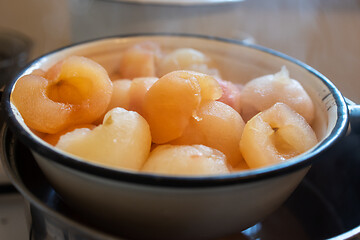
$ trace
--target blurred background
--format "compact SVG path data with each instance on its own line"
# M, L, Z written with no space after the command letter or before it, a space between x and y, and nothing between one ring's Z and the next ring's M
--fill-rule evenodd
M138 32L181 32L205 34L251 41L285 53L302 61L313 67L328 77L343 93L347 97L359 103L360 99L360 0L267 0L221 1L217 4L210 0L198 0L201 4L193 4L187 5L181 0L157 0L159 4L146 4L147 0L143 0L144 4L132 3L139 0L120 1L84 0L0 0L0 28L12 29L27 35L33 42L30 59L34 58L47 52L71 43L104 36Z

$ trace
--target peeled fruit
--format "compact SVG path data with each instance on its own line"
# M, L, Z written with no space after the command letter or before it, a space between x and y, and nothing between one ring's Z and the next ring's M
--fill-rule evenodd
M121 78L131 79L139 77L156 77L155 66L156 57L160 49L158 45L154 43L150 42L143 42L138 44L131 47L124 52L120 64L120 74Z
M250 168L256 168L278 163L303 153L316 145L317 139L313 130L307 122L301 115L297 113L284 103L276 103L275 105L254 117L246 123L240 143L240 150L246 162Z
M149 123L151 129L153 142L159 144L165 143L181 136L182 132L188 124L192 116L196 118L196 113L201 101L220 99L222 92L221 87L213 77L205 74L189 71L184 71L180 70L166 74L154 83L145 95L143 109L145 118Z
M31 75L37 75L43 77L45 77L46 72L44 70L40 69L34 69L31 73Z
M56 146L56 147L86 160L112 167L139 170L147 158L150 151L151 143L151 136L149 127L145 119L135 112L126 110L122 108L114 108L106 114L102 125L100 125L92 130L84 128L73 131L62 136Z
M142 78L136 78L132 80L131 86L129 90L130 99L129 102L129 109L133 111L135 111L142 115L143 115L143 108L145 95L150 88L158 79L159 78L153 77L146 77Z
M73 124L72 119L76 118L76 114L79 110L80 106L52 101L47 95L47 91L49 84L48 80L37 75L27 75L19 78L11 95L12 101L22 116L27 126L40 132L47 133L55 133L65 129Z
M111 98L111 99L106 112L116 107L119 107L127 109L129 108L130 100L130 90L132 82L132 81L127 79L123 79L121 80L116 80L112 82L113 84L113 92Z
M83 104L82 108L86 111L89 110L88 114L84 113L84 118L95 118L88 115L98 115L98 112L104 112L109 103L113 89L112 83L106 70L102 66L88 58L76 56L72 56L55 65L59 71L57 75L55 73L51 75L56 76L52 78L47 78L50 82L48 92L49 98L55 101L60 102L74 104ZM90 109L95 110L97 111L91 111ZM49 72L45 74L48 76Z
M105 69L100 65L93 61L84 57L72 56L57 64L49 70L53 73L46 72L43 76L39 75L27 75L22 77L18 80L12 93L12 100L24 119L25 123L31 128L44 133L56 133L76 124L91 123L101 116L109 104L113 88L112 84ZM43 78L51 74L51 79Z
M75 129L79 129L84 128L92 130L92 129L96 127L96 125L90 124L79 124L81 125L76 125L64 130L54 134L47 134L41 137L43 140L52 145L55 146L58 142L61 136L66 134L66 133L74 131Z
M42 75L40 76L43 76L50 81L57 81L59 78L61 71L62 66L64 61L62 60L60 61L59 61L51 67ZM42 72L37 72L40 70L36 70L36 72L34 71L33 70L32 74L39 74Z
M273 75L268 75L254 79L247 83L242 90L240 98L240 112L246 122L247 121L258 113L267 109L278 102L282 102L286 104L305 118L310 125L314 117L314 105L311 99L300 83L294 79L290 79L287 69L284 66L281 71Z
M68 57L59 61L47 70L37 69L17 80L11 95L11 100L32 132L48 143L70 154L104 166L171 175L205 175L220 174L262 167L278 163L306 152L318 142L316 136L310 125L314 119L315 111L312 100L299 82L291 78L285 66L277 73L256 78L245 85L236 84L223 79L209 56L193 48L179 48L166 54L162 52L159 45L153 42L141 42L122 51L117 57L118 61L112 61L113 54L95 58L106 66L112 77L111 81L105 68L88 58L76 56Z
M218 150L225 154L230 165L235 167L243 161L239 147L241 137L245 124L238 112L226 104L218 101L208 101L201 104L197 112L197 118L192 118L181 136L170 143L175 144L187 145L196 144L201 144Z
M231 171L233 172L237 172L241 171L248 170L250 169L245 160L242 160L241 162L234 167L232 167Z
M237 85L229 81L223 80L219 78L216 79L221 87L223 93L221 97L217 100L230 106L235 110L239 112L240 112L240 105L241 107L240 101L241 91L242 85Z
M113 90L110 101L106 110L101 117L93 123L98 124L102 123L104 117L107 112L112 109L116 107L120 107L129 110L130 98L130 89L132 81L127 79L123 79L119 80L116 80L112 81L113 85Z
M157 66L157 73L160 77L170 72L178 70L190 70L203 73L214 76L219 74L216 68L211 68L211 61L206 55L199 51L195 49L189 48L180 48L171 52L164 57L160 60Z
M112 84L105 69L100 65L90 59L76 56L72 56L62 61L49 70L51 74L47 72L42 76L37 74L23 76L18 80L12 93L12 101L21 114L25 122L29 127L41 132L53 134L77 124L91 123L101 116L104 112L109 104L113 88ZM43 78L48 75L52 75L51 79Z
M144 165L141 171L159 174L174 175L204 175L225 174L230 173L226 163L226 158L224 154L217 150L201 145L184 146L168 145L160 145L153 150Z
M216 100L222 97L223 93L222 87L221 86L217 80L213 77L209 75L191 71L183 71L189 74L189 77L194 77L198 80L201 90L201 100L203 101L212 100Z
M162 77L152 85L152 86L145 95L144 104L144 115L150 126L153 142L159 144L165 143L179 137L187 126L191 118L199 106L201 100L200 87L198 80L190 74L182 71L172 72Z

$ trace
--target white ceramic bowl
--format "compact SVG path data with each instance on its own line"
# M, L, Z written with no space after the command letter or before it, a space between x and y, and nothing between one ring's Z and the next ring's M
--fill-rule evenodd
M342 95L331 82L318 72L310 67L285 55L263 47L246 44L242 42L211 37L191 35L182 35L138 34L101 39L77 44L57 50L39 58L29 65L18 77L30 73L33 69L40 68L45 70L59 60L70 55L84 55L97 61L110 71L116 66L117 52L135 43L147 40L158 42L165 48L192 47L204 52L215 60L224 74L224 78L235 82L246 81L258 76L277 72L284 65L288 68L291 77L300 81L310 95L316 106L316 117L313 126L320 141L316 146L305 153L280 164L259 169L216 176L194 177L163 176L111 169L71 157L45 143L28 129L17 110L10 102L10 95L16 82L16 78L7 88L3 97L4 108L8 117L8 122L14 132L30 149L48 180L69 206L87 216L89 220L106 228L111 232L116 232L131 238L152 239L206 239L224 236L244 229L256 223L272 212L284 202L301 181L315 159L327 159L326 151L341 138L348 129L350 115L348 107ZM359 109L356 105L351 111L358 121Z

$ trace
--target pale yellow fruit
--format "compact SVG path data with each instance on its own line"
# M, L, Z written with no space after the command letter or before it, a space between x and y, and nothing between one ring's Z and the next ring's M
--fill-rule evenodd
M235 84L229 81L223 80L219 78L215 79L217 80L222 89L223 94L222 95L220 99L217 100L230 106L235 110L239 112L240 112L240 102L241 90L243 86L239 84Z
M120 107L122 108L129 109L130 99L130 89L132 82L131 80L125 79L121 79L113 81L113 93L108 107L107 110L108 111L116 107Z
M278 103L254 117L246 123L240 143L240 150L246 162L250 168L257 168L278 163L281 162L305 152L317 144L317 139L313 130L303 117L297 113L284 103Z
M225 174L230 173L226 163L226 158L224 154L217 150L201 145L191 145L193 146L185 145L181 146L171 145L160 145L153 150L141 171L160 174L171 175L204 175Z
M116 80L112 81L113 85L113 92L111 96L110 102L104 114L97 120L93 123L97 125L102 123L104 117L107 112L116 107L120 107L129 110L130 100L130 89L132 82L131 80L125 79L118 79L120 80Z
M147 92L145 96L143 108L144 112L144 116L150 125L153 143L162 144L177 138L180 136L188 124L192 115L193 115L199 106L201 101L200 86L198 80L190 73L183 71L176 71L165 75L155 82Z
M191 71L183 71L189 73L198 80L201 90L201 101L213 100L217 100L222 97L223 93L223 91L218 81L213 77L209 75L197 72Z
M241 160L243 161L240 161L240 163L234 167L231 168L231 172L236 172L248 170L250 169L245 160Z
M30 127L40 132L53 134L64 130L72 126L79 124L89 124L101 117L107 108L110 101L113 89L113 85L106 71L102 66L88 58L75 56L71 56L57 63L45 73L40 70L35 72L35 74L25 75L18 80L12 93L12 101L19 111L24 119L25 123Z
M89 114L92 113L94 108L98 112L103 113L110 101L113 89L112 83L106 70L99 64L88 58L77 56L71 56L56 64L46 74L50 83L48 89L49 98L58 102L74 104L80 104L84 105L83 108L89 108ZM50 77L52 69L56 69L60 72L55 71L52 77ZM85 117L85 112L84 114L80 117Z
M305 118L310 125L313 120L315 108L313 103L310 97L301 84L296 80L290 78L287 70L284 66L281 71L273 75L267 75L252 80L245 85L240 94L240 112L244 120L247 121L258 113L267 109L278 102L282 102L286 104Z
M55 146L59 140L61 136L69 132L71 132L77 129L83 128L92 129L96 127L96 125L90 124L81 124L79 125L75 125L69 128L59 132L55 134L46 134L42 136L40 136L43 140L52 145Z
M211 60L203 53L195 49L189 48L180 48L171 52L161 59L157 65L157 75L161 77L162 76L170 72L178 70L190 70L203 73L214 76L219 74L218 70L212 66L213 64Z
M149 127L145 119L135 112L126 110L121 108L114 108L106 114L102 125L100 125L92 130L86 129L79 129L62 136L56 146L58 148L89 161L105 165L111 167L139 170L147 158L150 151L151 143L151 136Z
M131 85L130 89L130 93L129 110L135 111L142 115L143 115L143 111L144 99L147 92L150 88L158 79L159 78L153 77L144 77L142 78L137 78L133 79Z
M124 51L120 63L120 69L119 71L121 78L132 79L139 77L151 77L155 76L156 72L155 65L155 60L157 55L160 50L158 45L152 42L141 42L141 43L134 45L128 49Z
M233 108L226 104L218 101L206 101L201 104L197 112L197 118L192 118L187 127L184 131L181 137L171 142L174 144L188 145L195 144L201 144L219 150L225 154L229 163L234 167L238 165L243 159L239 147L241 137L245 124L238 112L236 112Z
M153 142L160 144L165 143L180 137L189 122L191 117L196 117L196 112L201 102L209 100L215 100L221 97L222 93L222 89L216 79L211 76L197 72L180 70L168 73L155 82L146 93L143 102L143 112L144 116L149 123L151 129Z

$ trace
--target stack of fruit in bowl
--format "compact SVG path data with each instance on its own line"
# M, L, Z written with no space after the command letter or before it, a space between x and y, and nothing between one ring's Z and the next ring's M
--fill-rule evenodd
M236 84L223 78L222 71L227 71L218 67L215 61L204 53L194 48L179 48L167 51L155 42L145 41L133 45L118 53L121 56L117 67L110 71L108 67L87 57L79 56L68 56L60 60L48 69L36 69L20 78L17 82L11 96L12 102L19 111L27 126L43 140L68 154L74 155L88 161L114 168L169 175L204 175L223 174L257 168L279 163L303 153L315 146L319 140L311 126L315 115L315 108L311 98L299 82L290 78L289 70L284 66L276 73L257 77L244 84Z

